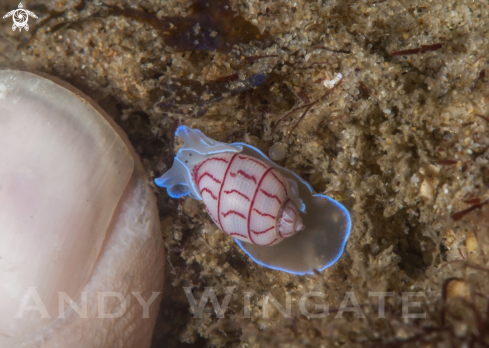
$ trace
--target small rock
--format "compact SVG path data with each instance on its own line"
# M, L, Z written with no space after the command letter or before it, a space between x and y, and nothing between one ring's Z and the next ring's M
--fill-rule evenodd
M269 156L272 160L277 161L278 161L284 158L286 152L286 148L287 149L285 145L281 143L275 143L277 144L272 145L269 150Z
M451 280L450 280L446 287L446 295L447 299L460 298L462 298L469 299L470 295L470 290L469 286L465 281L458 279L453 279Z
M426 179L424 179L421 185L420 190L420 197L426 202L424 203L432 204L434 200L434 189L431 183Z

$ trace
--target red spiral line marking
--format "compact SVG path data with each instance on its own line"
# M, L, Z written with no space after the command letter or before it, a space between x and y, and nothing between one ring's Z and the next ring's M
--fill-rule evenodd
M275 219L277 218L270 214L263 213L256 209L253 209L253 211L257 212L259 215L269 217L273 219Z
M248 215L247 228L248 232L248 236L251 242L253 242L255 244L251 236L250 225L251 218L251 214L253 210L253 206L260 187L265 177L274 169L271 167L265 171L260 179L260 180L255 191L254 196L250 205L250 207Z
M288 195L287 190L287 188L285 184L278 178L276 174L272 172L272 174L275 178L284 188L286 195Z
M245 235L238 233L228 233L228 235L235 236L240 236L245 238L247 239L249 238Z
M271 226L271 227L265 230L261 231L254 231L252 230L251 232L257 235L263 234L275 228L275 226Z
M277 196L266 191L262 189L259 190L265 195L270 198L276 199L279 203L280 205L282 204L281 200Z
M267 244L266 245L266 246L270 246L271 245L276 241L279 239L277 238L275 239L271 242Z
M200 189L200 181L206 176L210 177L212 180L219 184L221 184L221 181L217 179L211 174L208 172L204 172L200 178L198 180L197 185Z
M219 225L222 230L226 233L227 233L223 228L222 226L220 214L220 209L221 197L224 185L227 178L228 171L229 171L231 166L233 162L237 156L237 154L235 153L229 162L224 175L222 184L221 185L218 198L218 208L217 212Z
M226 217L231 214L237 215L238 216L246 220L246 218L244 214L238 212L233 210L230 210L224 213L221 213L222 216Z
M244 171L239 169L237 173L231 173L229 174L233 177L235 177L239 174L240 174L246 178L246 179L251 180L256 184L257 182L255 176L248 174Z
M194 166L194 170L198 171L201 167L203 165L207 162L212 160L221 161L226 163L230 162L225 159L220 157L210 157L200 163L195 167Z
M201 190L201 194L202 196L204 192L208 192L213 199L216 200L217 200L217 196L216 198L213 193L212 193L210 189L206 188L204 188Z
M236 193L243 197L249 201L250 201L249 197L248 197L242 193L237 190L233 189L234 190L224 191L225 195L226 194Z
M265 168L267 168L267 166L263 163L260 161L250 157L244 156L239 156L238 155L239 159L245 160L249 160L258 164L264 167Z

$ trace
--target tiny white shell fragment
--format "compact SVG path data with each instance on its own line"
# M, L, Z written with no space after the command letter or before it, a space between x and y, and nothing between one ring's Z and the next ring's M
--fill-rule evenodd
M334 87L343 77L344 76L340 73L338 73L334 79L330 80L326 80L323 82L325 87L327 87L329 89Z
M420 179L417 175L416 173L414 174L413 175L410 180L411 183L416 184L420 181Z
M428 179L424 179L420 187L420 196L426 203L431 204L433 204L435 191L432 185Z

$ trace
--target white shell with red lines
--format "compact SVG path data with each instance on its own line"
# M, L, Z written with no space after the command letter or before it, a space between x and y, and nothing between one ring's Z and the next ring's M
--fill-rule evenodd
M290 189L287 181L279 171L259 160L244 154L225 152L208 157L201 162L193 166L192 175L194 181L210 215L216 224L225 232L235 238L251 243L261 245L274 245L304 228L296 206L289 196Z

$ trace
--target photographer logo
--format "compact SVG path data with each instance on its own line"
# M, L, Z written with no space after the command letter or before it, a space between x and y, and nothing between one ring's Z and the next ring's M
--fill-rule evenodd
M22 7L24 6L20 3L19 2L18 9L8 12L3 18L4 19L12 16L13 18L13 23L12 30L15 31L18 27L20 32L21 32L23 27L27 32L29 30L28 21L28 17L30 16L34 18L38 18L38 16L32 12L27 10Z

